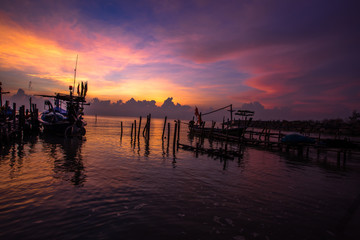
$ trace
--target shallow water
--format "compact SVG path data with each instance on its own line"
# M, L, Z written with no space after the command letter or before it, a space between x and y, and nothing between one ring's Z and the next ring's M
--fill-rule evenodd
M132 118L98 117L96 122L90 115L88 122L86 138L82 140L43 136L29 138L1 150L0 169L0 239L334 239L342 233L339 238L356 239L360 236L357 199L360 193L360 156L349 156L345 165L337 163L335 155L327 154L310 154L310 158L300 157L293 153L281 153L246 147L242 158L230 160L216 159L180 149L174 155L172 144L172 129L169 143L161 141L163 119L152 119L150 139L148 145L140 133L140 141L133 142L130 136ZM185 125L181 125L180 143L195 145L198 139L188 137ZM205 147L220 147L221 143L210 143L205 140ZM123 136L119 137L121 120L124 124ZM228 146L234 149L238 146Z

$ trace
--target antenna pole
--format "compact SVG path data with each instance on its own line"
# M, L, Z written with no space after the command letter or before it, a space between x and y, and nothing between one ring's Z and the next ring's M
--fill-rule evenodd
M2 82L0 82L0 107L2 107Z
M3 92L2 89L2 82L0 82L0 107L2 107L2 96L3 94L7 94L11 92Z
M77 64L78 60L78 56L77 54L76 60L76 64L74 70L74 81L73 88L73 92L74 94L75 86L76 76Z

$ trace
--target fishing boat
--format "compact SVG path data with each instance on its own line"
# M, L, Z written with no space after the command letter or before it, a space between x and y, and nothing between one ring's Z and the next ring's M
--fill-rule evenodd
M290 133L286 135L281 139L281 142L289 144L310 144L315 143L315 139L298 133Z
M51 132L69 137L70 136L83 136L87 133L85 127L87 124L83 118L84 112L83 114L84 105L89 105L86 102L85 98L87 90L87 83L83 84L82 82L81 87L81 93L79 89L81 84L78 85L78 96L73 96L73 89L71 85L69 88L71 94L64 94L58 93L54 95L36 95L39 96L46 97L54 99L54 106L49 100L45 100L45 105L48 109L40 115L39 123L40 122L45 132ZM67 109L61 108L64 103Z
M77 67L78 57L77 55L74 71L74 81L73 86L69 85L69 94L64 94L58 93L54 95L36 95L39 96L53 98L55 106L48 100L45 101L45 105L49 108L41 114L39 121L43 128L45 132L52 132L57 134L64 135L67 137L74 136L84 136L86 133L85 126L88 124L83 120L84 111L84 105L88 105L85 99L88 89L87 82L78 83L77 88L77 97L74 92L75 91L76 73ZM62 109L62 103L65 103L66 109Z

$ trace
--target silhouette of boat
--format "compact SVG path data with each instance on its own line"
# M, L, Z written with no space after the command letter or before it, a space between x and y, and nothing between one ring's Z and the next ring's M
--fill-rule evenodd
M40 116L39 121L43 128L44 132L50 132L55 133L59 135L65 135L66 137L73 136L83 136L87 133L85 127L87 124L83 118L83 106L89 104L86 104L85 98L87 90L87 83L83 84L82 82L81 87L81 94L79 90L80 83L78 86L78 96L73 96L72 86L69 86L70 94L64 94L58 93L54 95L36 95L39 96L53 98L55 107L53 105L49 100L45 100L45 106L47 106L47 110L43 112ZM61 107L64 102L66 106L66 110Z

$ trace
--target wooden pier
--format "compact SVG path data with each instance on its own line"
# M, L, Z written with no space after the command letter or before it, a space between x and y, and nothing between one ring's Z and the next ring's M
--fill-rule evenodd
M31 97L30 100L30 109L25 109L24 105L20 106L17 110L17 104L13 103L11 109L9 101L6 101L4 105L2 103L2 95L10 92L3 92L1 86L1 81L0 83L0 118L0 146L10 143L12 140L20 138L24 135L28 134L32 134L39 131L39 123L38 118L39 112L36 105L31 103Z
M360 155L360 141L351 140L347 137L340 138L338 135L332 136L326 135L322 135L319 133L307 133L305 137L312 140L311 142L287 142L282 140L288 133L279 129L275 130L266 127L262 128L247 127L243 133L236 136L228 134L226 130L218 131L214 130L214 122L212 122L210 127L203 131L193 131L189 130L189 135L195 136L199 139L195 146L192 146L184 144L178 144L182 149L215 156L230 159L237 157L242 157L242 148L245 146L249 146L265 150L282 152L287 153L292 153L302 157L308 158L310 153L315 154L319 157L320 154L325 155L332 153L336 156L338 164L345 164L347 159L351 155ZM206 148L200 143L203 143L205 138L211 141L216 141L224 143L225 147L218 149ZM238 151L231 151L227 150L227 144L232 144L240 147ZM181 122L185 125L189 125L187 122Z

